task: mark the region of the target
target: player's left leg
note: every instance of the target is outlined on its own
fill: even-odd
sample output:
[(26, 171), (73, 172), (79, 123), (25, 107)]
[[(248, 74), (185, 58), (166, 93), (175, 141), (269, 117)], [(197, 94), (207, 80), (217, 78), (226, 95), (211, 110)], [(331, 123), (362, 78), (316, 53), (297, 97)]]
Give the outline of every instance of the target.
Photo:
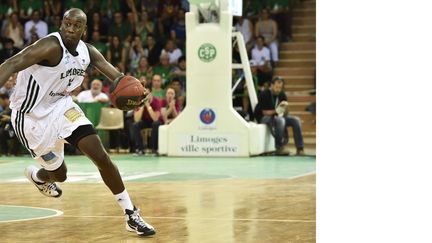
[(68, 141), (70, 140), (88, 157), (94, 162), (98, 169), (104, 182), (114, 194), (117, 201), (124, 211), (127, 220), (126, 227), (128, 231), (134, 231), (139, 235), (143, 235), (143, 236), (156, 234), (154, 228), (148, 224), (140, 217), (138, 209), (134, 207), (128, 194), (125, 188), (119, 172), (117, 166), (114, 164), (105, 150), (99, 138), (95, 133), (90, 131), (93, 127), (87, 125), (78, 127), (73, 133)]

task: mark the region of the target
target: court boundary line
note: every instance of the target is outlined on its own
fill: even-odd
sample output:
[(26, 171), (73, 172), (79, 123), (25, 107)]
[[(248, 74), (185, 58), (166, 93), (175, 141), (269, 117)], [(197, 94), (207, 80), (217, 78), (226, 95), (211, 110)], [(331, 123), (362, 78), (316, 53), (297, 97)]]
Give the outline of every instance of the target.
[(4, 206), (9, 207), (27, 208), (38, 209), (42, 209), (56, 212), (56, 214), (47, 216), (37, 217), (25, 219), (7, 220), (4, 221), (0, 220), (0, 224), (3, 223), (19, 222), (24, 221), (36, 220), (50, 218), (59, 216), (64, 215), (64, 212), (59, 210), (49, 208), (37, 207), (28, 206), (14, 205), (0, 204), (0, 207)]
[[(165, 216), (167, 217), (151, 216), (141, 216), (147, 219), (168, 219), (189, 220), (187, 219), (196, 220), (202, 220), (223, 221), (248, 221), (269, 222), (277, 222), (310, 223), (316, 223), (316, 220), (312, 220), (292, 219), (265, 219), (249, 218), (251, 219), (243, 218), (231, 218), (233, 219), (227, 218), (203, 218), (185, 217)], [(68, 218), (124, 218), (124, 216), (101, 215), (81, 215), (83, 216), (75, 215), (63, 215), (63, 217)]]

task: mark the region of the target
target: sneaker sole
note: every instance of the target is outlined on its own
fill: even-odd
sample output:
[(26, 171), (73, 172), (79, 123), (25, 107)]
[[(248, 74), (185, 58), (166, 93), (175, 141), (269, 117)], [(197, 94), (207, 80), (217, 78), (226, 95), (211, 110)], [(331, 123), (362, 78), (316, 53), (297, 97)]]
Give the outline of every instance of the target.
[(135, 232), (137, 235), (142, 236), (149, 236), (154, 235), (157, 233), (153, 230), (152, 232), (147, 233), (147, 234), (143, 232), (139, 232), (136, 230), (132, 228), (126, 223), (126, 230), (130, 232)]

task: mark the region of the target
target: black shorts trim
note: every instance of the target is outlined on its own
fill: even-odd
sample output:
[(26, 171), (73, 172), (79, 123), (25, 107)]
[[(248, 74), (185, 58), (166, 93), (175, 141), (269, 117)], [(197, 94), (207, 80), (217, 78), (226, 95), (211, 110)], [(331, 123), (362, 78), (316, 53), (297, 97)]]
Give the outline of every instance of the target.
[(96, 134), (96, 131), (92, 125), (88, 124), (89, 125), (82, 125), (75, 129), (69, 137), (65, 138), (66, 141), (75, 147), (78, 148), (78, 142), (83, 138), (90, 135)]

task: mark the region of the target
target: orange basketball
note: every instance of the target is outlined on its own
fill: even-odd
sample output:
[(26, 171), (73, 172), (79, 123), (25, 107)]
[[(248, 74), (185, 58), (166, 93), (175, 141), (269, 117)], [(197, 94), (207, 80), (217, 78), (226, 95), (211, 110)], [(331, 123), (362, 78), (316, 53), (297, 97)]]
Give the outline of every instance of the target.
[(113, 83), (110, 88), (110, 98), (113, 105), (117, 108), (123, 110), (131, 110), (141, 105), (143, 99), (145, 98), (144, 93), (144, 88), (139, 81), (135, 77), (129, 76), (123, 76), (116, 79)]

